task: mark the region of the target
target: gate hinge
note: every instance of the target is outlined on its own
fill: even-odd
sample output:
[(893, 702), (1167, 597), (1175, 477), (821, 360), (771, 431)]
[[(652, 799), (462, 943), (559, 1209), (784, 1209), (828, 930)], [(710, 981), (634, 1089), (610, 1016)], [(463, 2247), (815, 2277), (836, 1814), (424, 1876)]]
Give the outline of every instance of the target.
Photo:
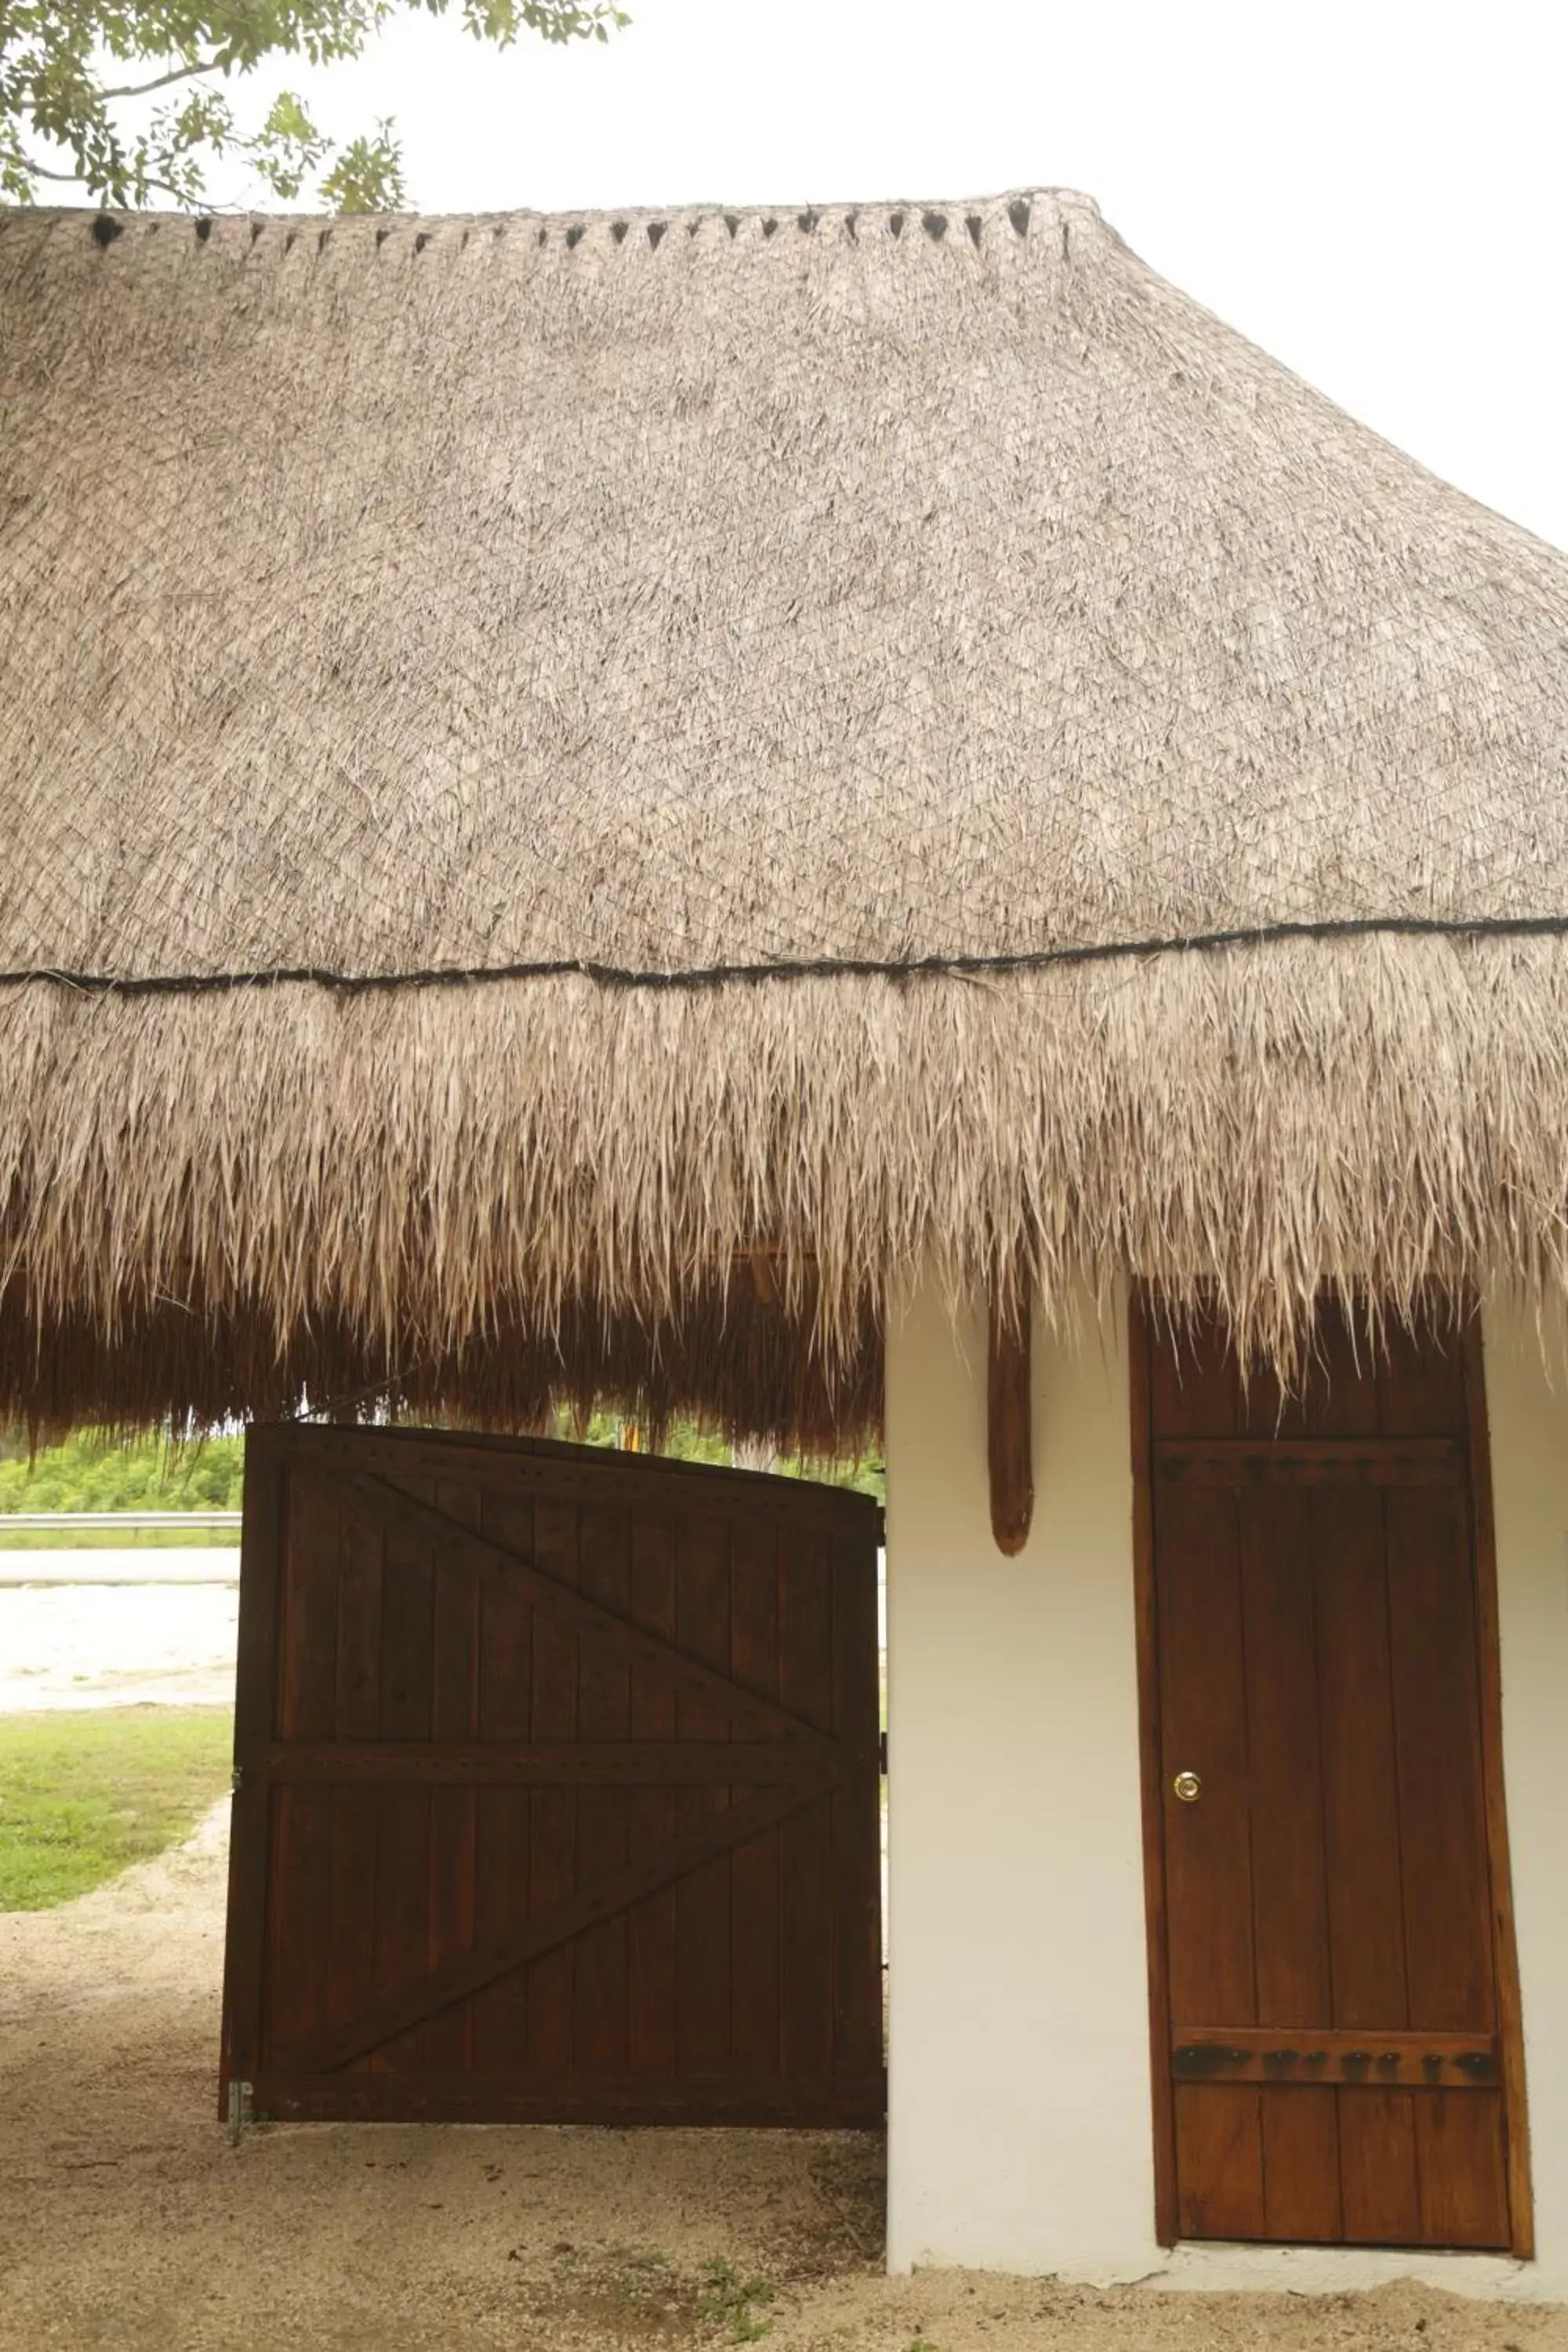
[(889, 1764), (889, 1748), (888, 1735), (885, 1730), (880, 1732), (879, 1739), (879, 1771), (883, 1776), (888, 1775)]
[(252, 2104), (252, 2085), (250, 2082), (235, 2078), (229, 2081), (227, 2095), (227, 2124), (230, 2147), (239, 2147), (243, 2128), (253, 2121)]
[(239, 1793), (243, 1783), (243, 1767), (237, 1763), (231, 1770), (231, 1793)]

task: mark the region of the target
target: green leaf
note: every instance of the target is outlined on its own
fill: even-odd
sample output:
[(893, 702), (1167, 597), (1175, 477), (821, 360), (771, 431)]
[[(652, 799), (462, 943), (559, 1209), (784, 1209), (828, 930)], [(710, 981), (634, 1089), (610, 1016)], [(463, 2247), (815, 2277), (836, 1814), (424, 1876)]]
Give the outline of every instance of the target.
[[(241, 156), (273, 194), (288, 203), (307, 199), (354, 212), (404, 208), (408, 203), (399, 148), (386, 122), (337, 148), (321, 133), (292, 90), (279, 90), (256, 131), (243, 131), (230, 86), (284, 58), (300, 58), (316, 66), (359, 57), (390, 17), (416, 11), (438, 17), (458, 12), (472, 37), (498, 48), (508, 48), (523, 30), (553, 44), (605, 39), (629, 20), (614, 0), (0, 0), (0, 197), (25, 204), (59, 182), (81, 187), (106, 205), (142, 205), (161, 197), (195, 209), (207, 203), (210, 164), (225, 156)], [(167, 90), (146, 127), (136, 127), (138, 103)]]

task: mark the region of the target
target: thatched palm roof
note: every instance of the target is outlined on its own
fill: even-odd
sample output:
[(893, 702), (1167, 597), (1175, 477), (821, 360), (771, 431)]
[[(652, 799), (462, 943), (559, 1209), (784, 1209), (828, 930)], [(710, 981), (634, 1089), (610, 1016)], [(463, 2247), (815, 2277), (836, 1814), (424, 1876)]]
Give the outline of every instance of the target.
[[(1244, 1319), (1278, 1342), (1323, 1278), (1405, 1297), (1427, 1279), (1563, 1281), (1568, 1243), (1568, 561), (1429, 477), (1152, 273), (1079, 195), (1038, 194), (965, 205), (375, 223), (13, 214), (0, 226), (0, 986), (4, 1402), (59, 1414), (251, 1405), (405, 1370), (414, 1401), (521, 1414), (548, 1384), (637, 1383), (775, 1426), (875, 1413), (875, 1328), (889, 1289), (931, 1252), (958, 1280), (1026, 1259), (1052, 1299), (1074, 1270), (1218, 1282)], [(731, 1271), (756, 1245), (773, 1248), (781, 1303)]]

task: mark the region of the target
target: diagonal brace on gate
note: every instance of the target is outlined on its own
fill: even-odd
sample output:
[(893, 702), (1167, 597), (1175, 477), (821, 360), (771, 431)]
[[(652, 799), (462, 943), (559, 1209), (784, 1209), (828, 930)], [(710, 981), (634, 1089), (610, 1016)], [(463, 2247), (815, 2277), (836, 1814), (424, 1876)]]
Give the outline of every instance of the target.
[(707, 1666), (655, 1633), (637, 1624), (564, 1582), (511, 1547), (475, 1529), (373, 1473), (361, 1472), (348, 1482), (349, 1489), (386, 1533), (411, 1536), (440, 1546), (444, 1553), (500, 1570), (539, 1607), (661, 1672), (671, 1688), (734, 1719), (742, 1718), (826, 1758), (836, 1750), (835, 1739), (764, 1695), (747, 1690), (721, 1671)]
[[(335, 2071), (460, 2000), (715, 1858), (764, 1833), (838, 1785), (835, 1766), (816, 1767), (789, 1787), (772, 1789), (705, 1819), (626, 1864), (597, 1875), (541, 1916), (437, 1969), (424, 1972), (379, 1998), (353, 2022), (310, 2046), (310, 2069), (317, 2074)], [(274, 2059), (286, 2064), (288, 2053), (279, 2052)]]

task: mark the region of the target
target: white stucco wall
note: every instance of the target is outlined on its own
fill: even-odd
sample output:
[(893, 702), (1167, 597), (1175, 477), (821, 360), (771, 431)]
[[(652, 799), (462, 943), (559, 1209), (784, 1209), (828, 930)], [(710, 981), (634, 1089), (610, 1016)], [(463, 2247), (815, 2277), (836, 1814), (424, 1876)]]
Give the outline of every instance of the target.
[(944, 2264), (1169, 2284), (1337, 2289), (1409, 2273), (1471, 2293), (1568, 2299), (1568, 1375), (1550, 1389), (1533, 1329), (1500, 1308), (1487, 1315), (1504, 1682), (1505, 1750), (1530, 2075), (1539, 2259), (1531, 2266), (1490, 2257), (1155, 2244), (1139, 1781), (1125, 1302), (1098, 1320), (1086, 1304), (1077, 1345), (1035, 1334), (1035, 1519), (1026, 1551), (1005, 1559), (990, 1538), (985, 1460), (984, 1317), (978, 1307), (954, 1328), (933, 1285), (910, 1301), (889, 1328), (887, 1371), (889, 1777), (889, 2267)]

